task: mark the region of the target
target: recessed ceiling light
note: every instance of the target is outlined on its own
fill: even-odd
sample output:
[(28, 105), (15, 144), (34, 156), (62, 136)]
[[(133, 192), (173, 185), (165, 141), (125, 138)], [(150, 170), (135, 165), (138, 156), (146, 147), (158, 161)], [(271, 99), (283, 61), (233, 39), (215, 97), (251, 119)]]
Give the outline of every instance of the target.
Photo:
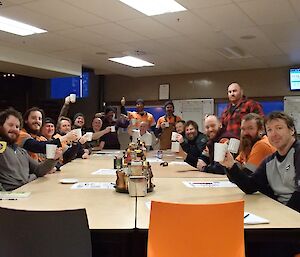
[(44, 33), (48, 31), (29, 25), (21, 22), (20, 22), (1, 16), (0, 17), (0, 30), (3, 31), (14, 34), (22, 36), (25, 36), (34, 34), (39, 33)]
[(137, 67), (154, 66), (154, 64), (143, 60), (132, 56), (125, 56), (123, 57), (109, 58), (108, 60), (122, 64), (133, 67), (137, 68)]
[(241, 36), (240, 39), (246, 40), (250, 40), (256, 38), (256, 36), (252, 35), (243, 35), (245, 36)]
[(186, 10), (186, 8), (185, 8), (174, 0), (118, 0), (141, 12), (149, 16), (157, 15), (167, 13), (177, 12)]

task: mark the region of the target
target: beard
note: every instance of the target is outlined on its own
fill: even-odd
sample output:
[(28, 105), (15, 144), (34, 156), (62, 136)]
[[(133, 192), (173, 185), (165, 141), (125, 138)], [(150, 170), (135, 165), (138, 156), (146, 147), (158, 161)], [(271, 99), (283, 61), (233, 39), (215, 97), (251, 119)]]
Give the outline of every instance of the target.
[(254, 144), (261, 139), (261, 137), (260, 135), (256, 135), (255, 139), (254, 137), (253, 139), (250, 135), (246, 135), (241, 137), (240, 151), (245, 153), (247, 157), (249, 155)]
[[(27, 123), (24, 123), (24, 129), (25, 129), (27, 133), (35, 135), (40, 135), (41, 133), (40, 134), (40, 129), (37, 130), (31, 129)], [(34, 123), (37, 124), (39, 123)]]
[(15, 144), (17, 142), (19, 135), (19, 133), (12, 132), (14, 135), (15, 133), (15, 138), (10, 138), (8, 134), (4, 129), (3, 127), (0, 127), (0, 135), (1, 139), (8, 143), (10, 145)]

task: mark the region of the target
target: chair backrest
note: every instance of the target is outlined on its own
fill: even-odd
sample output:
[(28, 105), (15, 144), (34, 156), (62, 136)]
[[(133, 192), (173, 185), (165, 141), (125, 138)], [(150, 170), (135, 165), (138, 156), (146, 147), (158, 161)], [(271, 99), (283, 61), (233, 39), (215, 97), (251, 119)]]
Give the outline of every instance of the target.
[(234, 202), (211, 204), (183, 204), (156, 202), (152, 200), (151, 207), (150, 222), (148, 236), (148, 257), (202, 257), (216, 257), (220, 256), (225, 257), (245, 257), (244, 240), (244, 224), (243, 222), (244, 204), (243, 200)]
[(11, 257), (92, 257), (91, 238), (85, 209), (57, 211), (31, 211), (19, 210), (0, 208), (0, 256)]

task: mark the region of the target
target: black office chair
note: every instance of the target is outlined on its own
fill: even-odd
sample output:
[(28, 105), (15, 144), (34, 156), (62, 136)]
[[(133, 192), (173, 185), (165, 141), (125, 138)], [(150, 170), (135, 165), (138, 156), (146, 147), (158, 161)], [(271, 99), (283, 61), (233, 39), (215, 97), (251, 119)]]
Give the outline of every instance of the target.
[(56, 211), (29, 211), (0, 208), (0, 256), (7, 257), (92, 257), (91, 238), (85, 209)]

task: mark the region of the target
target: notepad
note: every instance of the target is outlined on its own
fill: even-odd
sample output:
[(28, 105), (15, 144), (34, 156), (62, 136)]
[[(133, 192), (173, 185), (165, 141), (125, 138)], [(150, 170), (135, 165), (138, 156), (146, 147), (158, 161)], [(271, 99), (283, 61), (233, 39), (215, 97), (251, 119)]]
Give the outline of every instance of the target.
[(232, 183), (229, 181), (183, 181), (183, 184), (188, 187), (191, 188), (199, 188), (216, 187), (220, 187), (218, 188), (225, 187), (238, 187), (233, 183)]
[(270, 221), (266, 219), (256, 215), (248, 212), (244, 212), (244, 224), (247, 225), (263, 224), (267, 224), (271, 222)]
[(0, 199), (3, 200), (14, 200), (21, 199), (29, 197), (31, 193), (29, 192), (19, 192), (5, 191), (1, 191), (0, 194)]
[(114, 184), (113, 184), (110, 182), (80, 182), (71, 186), (71, 189), (114, 189)]
[(189, 164), (183, 161), (172, 161), (168, 164), (173, 165), (178, 165), (187, 166), (191, 166)]
[(93, 172), (92, 171), (92, 175), (116, 175), (116, 169), (100, 169), (98, 170), (97, 170)]

